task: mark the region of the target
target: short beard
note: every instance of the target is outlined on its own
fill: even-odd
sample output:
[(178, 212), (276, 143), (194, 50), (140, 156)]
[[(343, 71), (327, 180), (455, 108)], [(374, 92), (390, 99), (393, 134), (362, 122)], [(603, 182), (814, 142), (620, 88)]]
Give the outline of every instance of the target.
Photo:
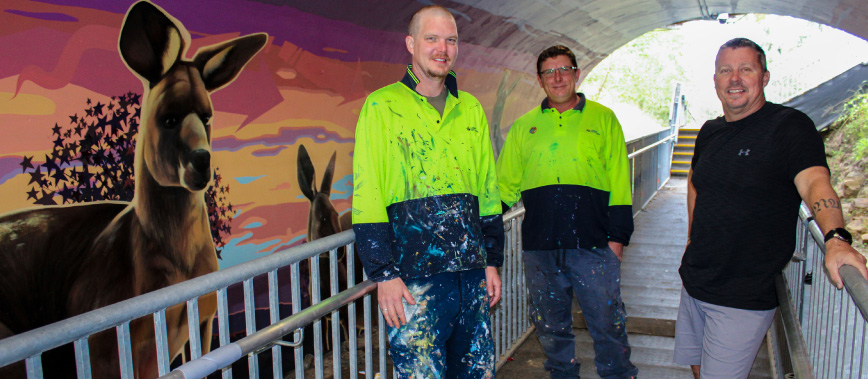
[(422, 70), (424, 75), (428, 78), (431, 79), (436, 79), (440, 80), (445, 79), (448, 74), (448, 71), (446, 74), (442, 74), (436, 73), (432, 71), (429, 69), (424, 69), (426, 70)]

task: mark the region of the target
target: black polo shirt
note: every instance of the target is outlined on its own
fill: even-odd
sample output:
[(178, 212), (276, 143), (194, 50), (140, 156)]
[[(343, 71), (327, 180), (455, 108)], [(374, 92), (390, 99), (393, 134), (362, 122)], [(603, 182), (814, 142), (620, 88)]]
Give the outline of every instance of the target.
[(794, 183), (795, 176), (805, 169), (815, 166), (828, 167), (823, 142), (810, 118), (798, 110), (767, 102), (760, 110), (739, 121), (727, 123), (723, 117), (705, 122), (696, 140), (692, 179), (697, 194), (691, 230), (691, 242), (685, 252), (679, 272), (687, 292), (696, 299), (713, 304), (749, 310), (769, 310), (777, 306), (774, 283), (775, 275), (781, 271), (792, 256), (795, 248), (795, 229), (801, 200)]

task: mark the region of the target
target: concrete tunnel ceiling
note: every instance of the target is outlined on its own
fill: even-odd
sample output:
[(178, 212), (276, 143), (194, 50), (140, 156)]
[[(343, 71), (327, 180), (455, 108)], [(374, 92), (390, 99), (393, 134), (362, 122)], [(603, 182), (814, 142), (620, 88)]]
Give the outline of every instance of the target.
[[(389, 34), (406, 33), (407, 22), (414, 11), (425, 5), (435, 3), (451, 9), (456, 15), (462, 44), (470, 43), (481, 47), (484, 52), (467, 55), (462, 48), (457, 67), (486, 65), (533, 73), (537, 54), (547, 46), (560, 43), (572, 48), (577, 56), (578, 64), (585, 74), (618, 48), (641, 35), (656, 28), (685, 21), (714, 18), (721, 13), (735, 14), (760, 13), (790, 16), (828, 25), (868, 40), (868, 1), (860, 0), (560, 0), (460, 0), (439, 1), (420, 0), (343, 1), (337, 9), (332, 2), (306, 1), (293, 1), (292, 7), (329, 19), (348, 22), (374, 30), (380, 30)], [(406, 52), (401, 49), (381, 50), (385, 56), (377, 58), (393, 62), (407, 62)], [(270, 3), (274, 0), (260, 0)]]

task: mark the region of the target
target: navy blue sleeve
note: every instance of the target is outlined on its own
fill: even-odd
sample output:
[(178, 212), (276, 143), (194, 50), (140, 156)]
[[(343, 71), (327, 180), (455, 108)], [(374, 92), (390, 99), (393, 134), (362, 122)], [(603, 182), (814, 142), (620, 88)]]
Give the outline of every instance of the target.
[(356, 239), (356, 248), (365, 271), (369, 279), (376, 282), (380, 282), (400, 277), (400, 272), (399, 265), (395, 263), (394, 252), (396, 251), (392, 228), (389, 223), (363, 223), (353, 225)]
[(608, 240), (612, 242), (617, 242), (627, 246), (634, 229), (632, 210), (632, 205), (618, 205), (616, 206), (609, 206), (608, 208), (610, 223), (609, 221)]
[(485, 247), (487, 253), (486, 264), (488, 266), (501, 267), (504, 259), (504, 243), (505, 237), (503, 227), (503, 218), (501, 214), (486, 216), (481, 217), (481, 223)]

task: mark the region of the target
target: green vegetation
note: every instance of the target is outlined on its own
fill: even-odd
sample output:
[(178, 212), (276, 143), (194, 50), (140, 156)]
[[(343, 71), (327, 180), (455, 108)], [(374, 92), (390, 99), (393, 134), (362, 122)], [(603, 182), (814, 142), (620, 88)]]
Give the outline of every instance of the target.
[(868, 59), (868, 42), (832, 27), (790, 17), (758, 14), (732, 16), (725, 25), (714, 21), (691, 21), (653, 30), (638, 37), (615, 51), (590, 71), (579, 87), (582, 92), (606, 105), (621, 103), (634, 105), (663, 124), (668, 126), (669, 108), (676, 82), (682, 84), (682, 94), (686, 95), (688, 124), (697, 128), (705, 121), (721, 115), (721, 107), (713, 86), (714, 58), (720, 45), (733, 37), (747, 37), (761, 45), (766, 52), (771, 77), (765, 92), (768, 101), (781, 103), (818, 85)]
[(657, 29), (641, 36), (623, 46), (597, 66), (581, 84), (582, 91), (591, 99), (600, 99), (604, 104), (613, 100), (634, 105), (659, 121), (661, 126), (668, 125), (671, 99), (675, 83), (683, 81), (684, 69), (680, 64), (671, 64), (681, 60), (682, 49), (672, 47), (684, 45), (681, 34), (664, 29)]
[(868, 156), (868, 93), (862, 92), (853, 96), (845, 106), (848, 111), (839, 118), (838, 122), (843, 133), (842, 138), (845, 145), (852, 146), (852, 159), (856, 161), (861, 161)]
[(868, 91), (862, 91), (853, 96), (844, 106), (844, 111), (838, 120), (823, 132), (828, 160), (832, 176), (832, 182), (840, 198), (847, 228), (854, 235), (854, 247), (864, 254), (868, 253), (868, 208), (865, 203), (868, 193), (868, 186), (866, 186), (866, 168), (868, 168)]

